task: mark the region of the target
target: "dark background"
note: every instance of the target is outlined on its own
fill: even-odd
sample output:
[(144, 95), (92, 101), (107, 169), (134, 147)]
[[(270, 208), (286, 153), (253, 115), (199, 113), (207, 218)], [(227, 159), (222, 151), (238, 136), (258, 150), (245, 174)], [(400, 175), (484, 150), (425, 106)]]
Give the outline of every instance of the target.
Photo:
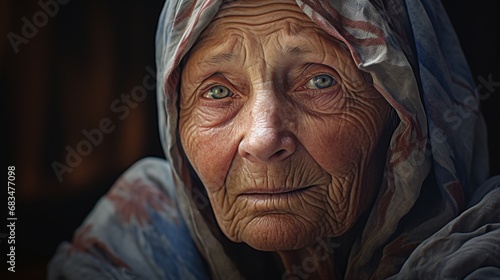
[[(0, 33), (3, 38), (0, 45), (0, 88), (6, 109), (4, 110), (7, 166), (16, 165), (16, 279), (44, 279), (48, 261), (61, 241), (71, 239), (73, 232), (92, 208), (99, 197), (103, 195), (122, 172), (134, 162), (145, 156), (163, 156), (157, 131), (155, 93), (153, 89), (122, 121), (111, 106), (123, 94), (131, 94), (132, 89), (143, 84), (143, 78), (148, 75), (147, 66), (154, 70), (154, 35), (163, 0), (125, 1), (112, 0), (98, 1), (68, 0), (67, 4), (60, 4), (58, 12), (48, 16), (46, 24), (38, 28), (32, 37), (15, 52), (6, 35), (11, 32), (21, 35), (24, 17), (33, 23), (33, 15), (42, 10), (37, 1), (0, 0)], [(476, 82), (480, 85), (482, 79), (500, 83), (500, 27), (498, 12), (488, 1), (447, 1), (443, 2), (456, 29)], [(92, 151), (69, 173), (64, 173), (60, 182), (51, 165), (56, 161), (64, 165), (68, 147), (75, 149), (80, 142), (87, 139), (81, 130), (99, 129), (99, 121), (108, 117), (116, 128), (113, 132), (103, 135), (101, 143), (92, 147)], [(498, 129), (500, 85), (489, 89), (484, 86), (480, 88), (483, 98), (481, 107), (488, 126), (491, 174), (500, 174), (500, 157)], [(0, 276), (6, 271), (6, 241), (2, 238), (0, 246)], [(14, 279), (10, 272), (7, 279)], [(4, 190), (0, 198), (7, 194)]]

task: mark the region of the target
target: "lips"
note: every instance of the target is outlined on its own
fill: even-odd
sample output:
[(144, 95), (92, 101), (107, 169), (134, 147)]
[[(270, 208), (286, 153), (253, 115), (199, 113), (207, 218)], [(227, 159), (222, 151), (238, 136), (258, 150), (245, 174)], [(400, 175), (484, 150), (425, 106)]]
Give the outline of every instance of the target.
[(260, 188), (252, 189), (248, 190), (241, 193), (240, 195), (251, 196), (276, 196), (280, 195), (297, 194), (297, 193), (305, 191), (310, 188), (315, 187), (313, 186), (305, 186), (307, 187), (291, 188), (286, 188), (264, 189), (258, 189)]
[(307, 193), (311, 191), (312, 188), (319, 185), (312, 185), (310, 186), (295, 188), (279, 188), (269, 189), (255, 188), (247, 190), (239, 194), (236, 199), (244, 203), (248, 215), (256, 215), (260, 217), (276, 214), (282, 215), (284, 214), (288, 215), (293, 213), (297, 214), (297, 209), (304, 209), (304, 199), (306, 199)]

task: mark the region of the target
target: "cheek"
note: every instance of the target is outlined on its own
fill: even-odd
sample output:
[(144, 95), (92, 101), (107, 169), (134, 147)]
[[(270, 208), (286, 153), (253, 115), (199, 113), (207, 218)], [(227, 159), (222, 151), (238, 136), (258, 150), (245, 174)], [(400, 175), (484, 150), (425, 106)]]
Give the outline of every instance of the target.
[(181, 117), (179, 126), (181, 142), (186, 155), (195, 170), (209, 192), (216, 191), (223, 187), (224, 182), (237, 146), (236, 142), (229, 128), (204, 128), (199, 126), (195, 118), (191, 117), (185, 118)]
[[(325, 122), (317, 122), (304, 126), (308, 128), (307, 132), (303, 133), (302, 143), (313, 159), (326, 171), (330, 174), (336, 177), (349, 174), (353, 167), (357, 165), (362, 156), (362, 147), (364, 144), (357, 130), (356, 124), (346, 121), (341, 118), (336, 118)], [(330, 129), (323, 129), (327, 127)]]
[(309, 118), (300, 126), (304, 128), (301, 134), (303, 135), (302, 140), (304, 146), (319, 165), (334, 177), (343, 177), (354, 172), (362, 172), (366, 165), (369, 161), (384, 125), (383, 120), (385, 115), (386, 107), (382, 102), (374, 102), (369, 104), (364, 104), (360, 103), (352, 104), (346, 112), (339, 114), (327, 116), (320, 120)]
[(303, 115), (298, 125), (299, 130), (298, 137), (307, 150), (318, 164), (326, 171), (334, 177), (344, 177), (362, 171), (362, 166), (369, 156), (377, 140), (381, 128), (380, 115), (383, 111), (381, 107), (383, 99), (373, 96), (379, 96), (376, 92), (369, 89), (351, 93), (343, 83), (343, 89), (328, 102), (328, 109), (324, 110), (318, 114), (311, 114)]

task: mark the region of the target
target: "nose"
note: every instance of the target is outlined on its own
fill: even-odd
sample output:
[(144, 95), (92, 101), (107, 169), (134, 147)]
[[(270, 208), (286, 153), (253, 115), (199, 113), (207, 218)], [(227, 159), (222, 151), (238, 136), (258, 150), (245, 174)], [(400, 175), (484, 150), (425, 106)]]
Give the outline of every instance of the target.
[(244, 126), (245, 133), (239, 145), (238, 151), (241, 156), (252, 162), (277, 162), (285, 159), (293, 154), (296, 149), (296, 139), (294, 134), (288, 128), (292, 122), (292, 116), (287, 110), (282, 101), (271, 94), (264, 93), (254, 99), (245, 117)]

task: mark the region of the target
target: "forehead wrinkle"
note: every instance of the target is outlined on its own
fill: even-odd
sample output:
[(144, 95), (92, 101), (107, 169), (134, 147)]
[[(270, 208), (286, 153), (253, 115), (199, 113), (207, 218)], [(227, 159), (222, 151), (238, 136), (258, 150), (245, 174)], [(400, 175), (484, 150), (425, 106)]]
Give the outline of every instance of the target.
[[(227, 37), (239, 35), (239, 43), (245, 47), (252, 49), (256, 47), (258, 41), (262, 44), (267, 44), (273, 38), (280, 37), (286, 41), (295, 37), (309, 37), (312, 30), (315, 34), (319, 31), (309, 29), (320, 29), (315, 23), (311, 21), (295, 3), (280, 3), (279, 9), (269, 12), (267, 8), (268, 4), (259, 2), (231, 1), (223, 5), (224, 7), (220, 9), (217, 16), (212, 21), (202, 37), (212, 37), (215, 35), (224, 34), (221, 39), (217, 38), (217, 43), (212, 46), (217, 46), (220, 41), (228, 42)], [(207, 59), (200, 60), (201, 63), (210, 65), (226, 62), (234, 62), (236, 56), (233, 51), (214, 55)], [(279, 50), (281, 55), (290, 56), (297, 56), (304, 55), (311, 52), (311, 50), (292, 43), (292, 46)], [(254, 34), (264, 32), (260, 38)], [(280, 13), (280, 11), (287, 11), (287, 13)], [(254, 38), (245, 38), (249, 35)]]
[[(289, 28), (287, 23), (298, 22), (301, 24), (296, 24), (291, 28), (292, 32), (297, 32), (309, 24), (317, 26), (304, 12), (294, 0), (288, 1), (225, 1), (221, 6), (210, 24), (211, 25), (222, 20), (227, 24), (234, 26), (240, 25), (245, 28), (251, 28), (257, 31), (268, 31), (271, 29), (281, 30)], [(285, 21), (285, 25), (280, 23)]]
[(272, 22), (278, 20), (281, 16), (285, 14), (284, 11), (289, 12), (294, 12), (297, 17), (302, 17), (305, 15), (296, 2), (280, 2), (280, 3), (265, 1), (231, 1), (222, 4), (214, 18), (215, 21), (223, 17), (233, 17), (239, 20), (249, 20), (251, 24), (256, 21), (257, 18)]
[[(224, 63), (234, 63), (240, 61), (240, 57), (237, 51), (239, 49), (241, 49), (244, 40), (242, 34), (228, 33), (224, 32), (222, 38), (218, 38), (214, 37), (212, 31), (212, 34), (203, 37), (198, 43), (199, 44), (194, 53), (199, 53), (200, 58), (198, 59), (196, 64), (200, 67), (207, 66), (217, 66)], [(209, 50), (208, 53), (204, 53), (203, 50)], [(225, 43), (220, 44), (219, 41), (223, 41)]]

